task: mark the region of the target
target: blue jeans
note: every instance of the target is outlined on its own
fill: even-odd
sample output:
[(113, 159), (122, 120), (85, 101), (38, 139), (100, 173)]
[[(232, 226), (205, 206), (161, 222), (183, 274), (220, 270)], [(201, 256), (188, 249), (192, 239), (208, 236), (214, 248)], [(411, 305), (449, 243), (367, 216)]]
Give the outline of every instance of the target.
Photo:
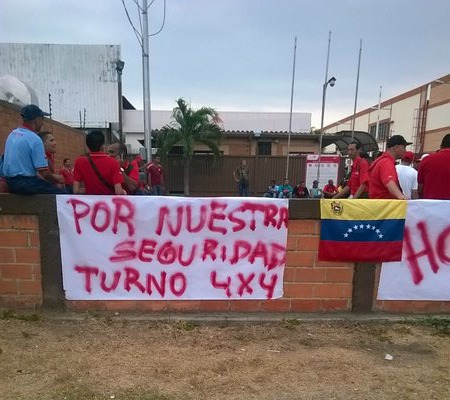
[(59, 188), (54, 184), (46, 180), (36, 177), (15, 176), (17, 177), (6, 177), (6, 179), (10, 193), (21, 194), (28, 194), (26, 195), (35, 194), (67, 194), (67, 191)]
[(238, 188), (239, 196), (244, 197), (249, 197), (249, 186), (247, 182), (239, 182), (238, 184)]
[(160, 196), (164, 195), (164, 193), (163, 186), (159, 185), (153, 185), (152, 188), (152, 194), (155, 196)]

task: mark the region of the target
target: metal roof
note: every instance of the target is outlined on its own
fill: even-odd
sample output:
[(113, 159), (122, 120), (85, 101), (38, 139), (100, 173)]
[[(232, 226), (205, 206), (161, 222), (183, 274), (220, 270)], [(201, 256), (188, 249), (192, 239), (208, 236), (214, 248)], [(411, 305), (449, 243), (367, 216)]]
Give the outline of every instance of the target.
[(51, 97), (51, 110), (53, 119), (73, 127), (78, 127), (82, 124), (89, 128), (106, 126), (110, 123), (118, 122), (118, 77), (116, 69), (116, 61), (120, 59), (120, 45), (82, 45), (48, 44), (0, 43), (0, 76), (11, 75), (33, 88), (37, 95), (40, 107), (45, 111), (50, 111), (49, 93)]
[(352, 131), (348, 130), (344, 130), (339, 132), (331, 134), (324, 134), (322, 143), (324, 148), (325, 147), (334, 143), (343, 155), (347, 155), (347, 148), (349, 143), (353, 141), (361, 144), (364, 152), (378, 151), (379, 147), (377, 142), (373, 136), (366, 132), (362, 131), (354, 131), (354, 135), (352, 140)]

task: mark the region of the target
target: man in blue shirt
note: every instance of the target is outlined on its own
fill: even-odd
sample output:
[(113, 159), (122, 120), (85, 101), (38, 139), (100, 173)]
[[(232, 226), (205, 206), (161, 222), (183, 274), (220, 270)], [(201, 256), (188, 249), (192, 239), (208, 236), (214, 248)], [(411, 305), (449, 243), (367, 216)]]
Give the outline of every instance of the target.
[(49, 168), (42, 141), (37, 134), (43, 126), (44, 121), (44, 117), (49, 115), (35, 105), (27, 105), (20, 110), (23, 121), (22, 126), (15, 129), (10, 133), (5, 143), (5, 150), (2, 168), (0, 174), (5, 176), (9, 191), (12, 193), (23, 194), (30, 194), (67, 193), (58, 187), (55, 184), (64, 183), (63, 178), (52, 174)]

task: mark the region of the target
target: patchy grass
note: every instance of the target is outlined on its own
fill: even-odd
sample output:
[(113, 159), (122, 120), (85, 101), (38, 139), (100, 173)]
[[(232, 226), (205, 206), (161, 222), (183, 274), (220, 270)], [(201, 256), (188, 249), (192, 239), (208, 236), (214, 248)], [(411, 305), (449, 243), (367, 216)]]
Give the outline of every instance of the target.
[(450, 319), (446, 318), (428, 317), (421, 320), (415, 321), (415, 324), (418, 325), (422, 326), (429, 327), (433, 330), (434, 334), (442, 336), (450, 336)]
[(22, 313), (18, 313), (12, 310), (2, 310), (0, 313), (0, 320), (8, 320), (12, 319), (26, 321), (37, 321), (41, 320), (41, 316), (39, 314), (35, 313), (28, 314)]
[(186, 321), (181, 320), (177, 321), (176, 321), (171, 324), (175, 329), (182, 331), (187, 331), (185, 332), (193, 331), (197, 326), (194, 322), (190, 321)]
[(292, 318), (294, 319), (284, 319), (282, 325), (283, 323), (284, 328), (288, 329), (289, 330), (293, 330), (302, 323), (298, 319)]

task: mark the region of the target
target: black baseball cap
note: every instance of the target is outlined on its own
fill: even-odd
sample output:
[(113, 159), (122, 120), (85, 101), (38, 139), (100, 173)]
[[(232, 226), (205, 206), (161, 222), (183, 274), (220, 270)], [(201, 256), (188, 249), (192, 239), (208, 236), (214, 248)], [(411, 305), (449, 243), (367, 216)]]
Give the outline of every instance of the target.
[(405, 138), (401, 135), (394, 135), (388, 139), (386, 146), (388, 148), (393, 147), (397, 145), (402, 145), (407, 146), (412, 144), (412, 142), (407, 142)]
[(39, 117), (50, 116), (50, 114), (43, 111), (37, 106), (36, 105), (30, 104), (31, 105), (24, 106), (21, 110), (21, 115), (23, 119), (27, 121), (31, 121)]

